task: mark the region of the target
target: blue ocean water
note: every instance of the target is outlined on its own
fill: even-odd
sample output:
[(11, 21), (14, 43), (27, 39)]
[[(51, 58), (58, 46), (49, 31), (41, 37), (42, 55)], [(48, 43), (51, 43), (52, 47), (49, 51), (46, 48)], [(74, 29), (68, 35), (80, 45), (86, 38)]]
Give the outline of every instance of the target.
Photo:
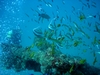
[[(0, 0), (0, 44), (3, 42), (7, 42), (7, 32), (8, 32), (13, 29), (20, 29), (21, 31), (21, 35), (22, 37), (20, 41), (22, 46), (25, 47), (32, 45), (34, 37), (33, 30), (33, 29), (37, 27), (41, 27), (42, 30), (48, 29), (48, 26), (53, 19), (57, 16), (58, 16), (58, 18), (55, 23), (56, 24), (65, 24), (69, 27), (72, 27), (75, 31), (74, 30), (75, 34), (76, 35), (72, 36), (74, 40), (76, 39), (77, 41), (77, 38), (82, 39), (82, 43), (81, 43), (77, 46), (76, 47), (70, 46), (71, 42), (73, 42), (74, 41), (70, 41), (67, 49), (65, 46), (60, 49), (62, 53), (67, 54), (74, 56), (79, 56), (87, 60), (88, 63), (93, 66), (100, 68), (100, 10), (100, 1), (98, 0)], [(50, 16), (50, 18), (48, 21), (47, 19), (39, 20), (39, 16), (38, 13), (44, 13)], [(30, 72), (28, 74), (24, 74), (24, 72), (20, 74), (20, 73), (17, 74), (16, 72), (8, 71), (6, 72), (10, 74), (1, 74), (4, 75), (14, 75), (8, 72), (16, 73), (16, 75), (29, 75), (33, 72), (28, 71)], [(60, 29), (65, 31), (65, 33), (70, 33), (70, 31), (68, 29), (64, 28)], [(96, 43), (94, 44), (93, 45), (94, 39), (96, 36)], [(86, 15), (81, 19), (81, 18), (80, 14)], [(96, 62), (94, 66), (93, 64), (93, 63), (96, 57)], [(4, 72), (1, 67), (1, 72), (4, 73)], [(87, 36), (91, 37), (88, 40)], [(34, 75), (36, 74), (33, 71)], [(74, 25), (78, 25), (78, 27), (76, 26)], [(1, 53), (1, 49), (0, 47), (0, 51)], [(95, 56), (93, 55), (95, 52)], [(78, 29), (79, 31), (75, 30)], [(96, 27), (97, 25), (97, 29)], [(99, 43), (97, 43), (98, 41)]]

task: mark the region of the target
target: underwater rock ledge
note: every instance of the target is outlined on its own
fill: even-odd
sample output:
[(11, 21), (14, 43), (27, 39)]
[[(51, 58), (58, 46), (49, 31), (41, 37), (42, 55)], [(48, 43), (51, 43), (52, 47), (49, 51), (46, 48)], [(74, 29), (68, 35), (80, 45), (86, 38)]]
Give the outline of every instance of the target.
[(34, 70), (34, 71), (43, 73), (45, 75), (99, 75), (100, 73), (100, 69), (97, 68), (89, 65), (86, 61), (86, 60), (79, 57), (71, 56), (63, 54), (59, 51), (57, 50), (56, 49), (55, 54), (54, 56), (52, 50), (49, 46), (46, 51), (39, 51), (35, 52), (31, 50), (27, 49), (29, 48), (24, 48), (21, 46), (7, 43), (3, 43), (1, 44), (2, 50), (2, 54), (1, 59), (2, 57), (1, 61), (5, 68), (8, 69), (13, 69), (18, 72), (26, 69), (30, 70)]

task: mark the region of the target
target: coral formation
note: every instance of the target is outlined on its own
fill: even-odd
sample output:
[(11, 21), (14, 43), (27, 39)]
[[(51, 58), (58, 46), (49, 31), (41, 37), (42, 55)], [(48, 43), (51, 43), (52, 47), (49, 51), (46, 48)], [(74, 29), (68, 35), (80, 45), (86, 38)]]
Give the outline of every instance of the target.
[(33, 53), (35, 54), (33, 56), (29, 56), (34, 52), (32, 50), (27, 50), (27, 48), (22, 48), (21, 46), (11, 45), (13, 44), (2, 43), (1, 46), (3, 50), (2, 59), (3, 57), (2, 61), (4, 65), (4, 67), (8, 68), (6, 69), (10, 69), (12, 68), (16, 70), (14, 71), (18, 71), (16, 72), (27, 69), (36, 71), (41, 72), (44, 74), (53, 75), (96, 75), (100, 74), (100, 69), (94, 68), (96, 67), (89, 66), (88, 62), (87, 64), (86, 62), (87, 61), (83, 59), (77, 56), (78, 57), (73, 56), (73, 57), (68, 55), (62, 54), (59, 50), (55, 50), (55, 52), (53, 56), (52, 53), (52, 48), (50, 47), (46, 49), (48, 50), (44, 51), (38, 51)]

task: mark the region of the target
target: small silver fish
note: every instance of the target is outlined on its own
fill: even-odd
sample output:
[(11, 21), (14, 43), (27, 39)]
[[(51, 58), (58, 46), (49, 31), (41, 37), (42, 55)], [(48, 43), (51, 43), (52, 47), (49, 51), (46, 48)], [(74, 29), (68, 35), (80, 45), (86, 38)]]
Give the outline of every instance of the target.
[(100, 54), (100, 52), (95, 52), (99, 54)]

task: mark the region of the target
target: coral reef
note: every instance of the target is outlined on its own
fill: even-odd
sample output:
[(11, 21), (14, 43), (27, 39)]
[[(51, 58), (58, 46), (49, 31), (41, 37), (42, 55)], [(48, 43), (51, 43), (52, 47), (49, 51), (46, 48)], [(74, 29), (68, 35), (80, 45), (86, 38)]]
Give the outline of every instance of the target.
[(18, 72), (19, 71), (27, 69), (36, 71), (41, 72), (44, 74), (53, 75), (96, 75), (100, 74), (100, 69), (94, 68), (96, 67), (90, 66), (87, 62), (86, 64), (86, 60), (83, 59), (77, 56), (78, 57), (73, 56), (73, 57), (69, 55), (62, 54), (59, 50), (55, 50), (54, 56), (52, 53), (52, 48), (50, 47), (46, 49), (48, 50), (44, 51), (39, 51), (35, 52), (31, 50), (30, 50), (27, 48), (22, 48), (21, 46), (11, 45), (13, 44), (2, 43), (1, 45), (3, 54), (2, 55), (2, 60), (1, 60), (6, 68), (9, 69), (13, 68), (14, 69)]

